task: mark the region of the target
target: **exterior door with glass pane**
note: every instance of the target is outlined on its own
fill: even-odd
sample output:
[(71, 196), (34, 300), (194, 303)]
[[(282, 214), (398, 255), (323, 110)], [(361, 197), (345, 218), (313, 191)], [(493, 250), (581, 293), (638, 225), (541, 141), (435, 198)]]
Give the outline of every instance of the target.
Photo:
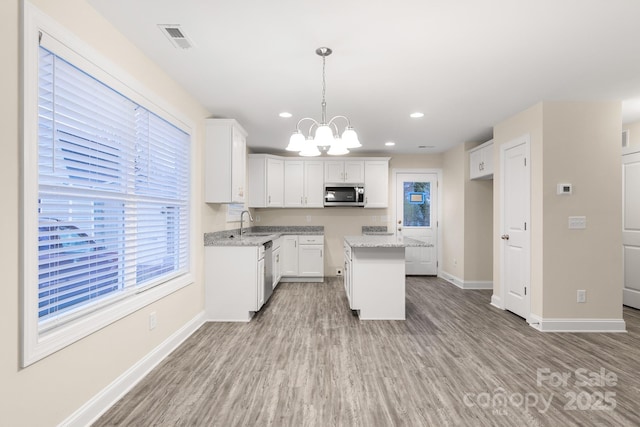
[(397, 236), (409, 237), (431, 243), (433, 247), (407, 248), (405, 252), (406, 266), (405, 270), (407, 275), (437, 275), (437, 173), (397, 173), (396, 178), (396, 205), (395, 232)]

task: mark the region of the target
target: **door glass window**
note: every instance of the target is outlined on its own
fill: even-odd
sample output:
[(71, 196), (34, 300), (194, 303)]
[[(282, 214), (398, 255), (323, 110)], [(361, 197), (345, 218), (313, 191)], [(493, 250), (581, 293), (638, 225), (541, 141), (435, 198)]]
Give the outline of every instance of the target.
[(403, 182), (404, 196), (404, 204), (403, 209), (404, 213), (403, 224), (406, 227), (429, 227), (431, 214), (430, 209), (430, 182)]

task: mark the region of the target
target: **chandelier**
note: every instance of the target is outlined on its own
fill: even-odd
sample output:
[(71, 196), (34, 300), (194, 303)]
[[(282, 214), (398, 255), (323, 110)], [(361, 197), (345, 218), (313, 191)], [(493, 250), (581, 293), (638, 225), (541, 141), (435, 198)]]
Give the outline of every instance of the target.
[[(321, 47), (315, 50), (317, 55), (322, 56), (322, 86), (321, 121), (319, 122), (312, 118), (306, 117), (299, 120), (295, 130), (290, 139), (289, 144), (286, 148), (287, 151), (298, 151), (300, 156), (319, 156), (321, 153), (318, 147), (322, 147), (327, 150), (327, 154), (332, 155), (341, 155), (349, 153), (349, 149), (361, 147), (357, 134), (351, 125), (350, 120), (346, 117), (341, 115), (335, 116), (328, 121), (326, 119), (326, 105), (325, 94), (326, 90), (325, 73), (325, 67), (326, 57), (332, 53), (331, 49), (327, 47)], [(336, 122), (344, 120), (347, 123), (341, 135), (339, 129)], [(308, 126), (306, 136), (301, 130), (301, 126), (304, 122)]]

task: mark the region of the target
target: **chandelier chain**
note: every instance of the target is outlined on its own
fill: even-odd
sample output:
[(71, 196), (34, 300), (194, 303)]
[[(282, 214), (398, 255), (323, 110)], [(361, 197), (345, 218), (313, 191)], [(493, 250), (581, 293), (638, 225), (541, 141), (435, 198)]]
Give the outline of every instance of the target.
[(326, 102), (325, 98), (326, 90), (326, 70), (325, 72), (326, 64), (326, 56), (323, 56), (322, 59), (323, 63), (322, 74), (322, 105), (321, 103), (322, 111), (322, 124), (326, 124)]

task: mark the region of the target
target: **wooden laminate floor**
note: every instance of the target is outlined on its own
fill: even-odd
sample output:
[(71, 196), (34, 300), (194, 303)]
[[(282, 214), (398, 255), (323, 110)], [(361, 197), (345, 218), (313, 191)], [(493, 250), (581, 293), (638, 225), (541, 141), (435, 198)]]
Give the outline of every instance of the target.
[(349, 311), (341, 280), (329, 279), (324, 284), (280, 283), (268, 304), (250, 323), (206, 323), (93, 425), (102, 426), (485, 426), (640, 426), (640, 311), (624, 308), (628, 333), (610, 334), (539, 333), (516, 316), (489, 306), (491, 291), (462, 290), (437, 278), (408, 277), (407, 282), (407, 321), (361, 321)]

